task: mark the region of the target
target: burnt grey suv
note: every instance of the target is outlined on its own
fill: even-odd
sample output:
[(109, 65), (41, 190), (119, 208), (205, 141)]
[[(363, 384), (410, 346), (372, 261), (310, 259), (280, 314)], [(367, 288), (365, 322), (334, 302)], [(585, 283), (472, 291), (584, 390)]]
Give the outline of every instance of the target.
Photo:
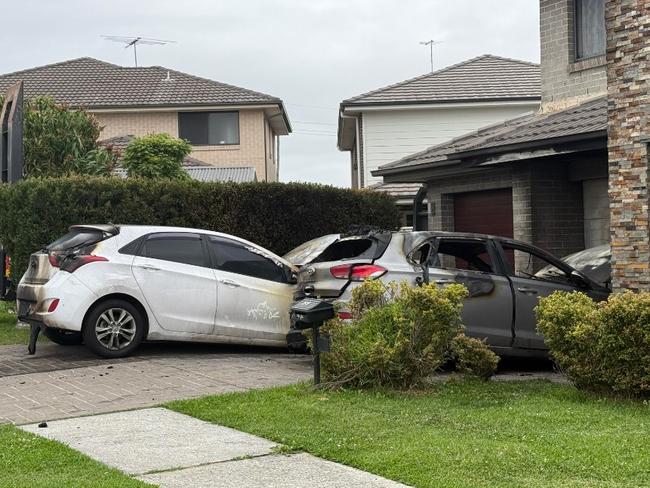
[[(533, 356), (546, 356), (546, 349), (543, 338), (537, 331), (534, 309), (539, 298), (558, 290), (585, 292), (596, 300), (605, 299), (609, 293), (608, 289), (554, 256), (538, 248), (522, 242), (506, 238), (477, 234), (436, 232), (398, 232), (370, 231), (344, 235), (329, 235), (309, 241), (285, 255), (286, 260), (300, 267), (296, 300), (306, 297), (316, 297), (343, 304), (341, 318), (347, 318), (344, 306), (351, 297), (351, 290), (366, 279), (379, 279), (385, 282), (405, 280), (414, 286), (429, 281), (443, 286), (450, 283), (461, 283), (469, 289), (469, 296), (463, 307), (462, 318), (468, 335), (486, 340), (495, 352), (504, 355)], [(292, 329), (286, 338), (291, 349), (304, 348), (304, 340), (299, 332)]]

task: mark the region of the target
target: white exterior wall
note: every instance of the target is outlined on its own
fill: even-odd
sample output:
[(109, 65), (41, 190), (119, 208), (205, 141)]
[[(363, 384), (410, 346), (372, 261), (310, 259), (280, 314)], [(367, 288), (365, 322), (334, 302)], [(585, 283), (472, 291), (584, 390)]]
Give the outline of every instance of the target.
[(371, 172), (380, 166), (473, 131), (538, 109), (539, 103), (510, 105), (506, 104), (482, 107), (428, 108), (414, 108), (394, 110), (363, 110), (362, 129), (364, 180), (363, 187), (382, 181), (382, 177), (372, 177)]
[(608, 190), (608, 178), (585, 180), (583, 184), (584, 227), (585, 248), (589, 248), (609, 243), (610, 239), (610, 220)]

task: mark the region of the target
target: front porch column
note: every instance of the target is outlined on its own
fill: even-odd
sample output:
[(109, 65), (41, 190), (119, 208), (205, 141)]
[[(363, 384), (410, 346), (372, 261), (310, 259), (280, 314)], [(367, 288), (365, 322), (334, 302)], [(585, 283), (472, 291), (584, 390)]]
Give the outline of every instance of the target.
[(647, 139), (650, 129), (650, 2), (646, 0), (606, 0), (607, 37), (608, 118), (609, 188), (611, 231), (613, 288), (617, 291), (628, 289), (639, 291), (650, 291), (650, 244), (648, 180), (649, 166)]

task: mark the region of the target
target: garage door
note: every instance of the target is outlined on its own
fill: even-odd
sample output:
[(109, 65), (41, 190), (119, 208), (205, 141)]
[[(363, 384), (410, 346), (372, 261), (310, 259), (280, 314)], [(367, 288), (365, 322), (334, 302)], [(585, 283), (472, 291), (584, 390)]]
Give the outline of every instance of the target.
[(454, 227), (456, 232), (468, 232), (488, 234), (513, 238), (513, 221), (512, 190), (509, 188), (497, 190), (464, 193), (454, 194)]

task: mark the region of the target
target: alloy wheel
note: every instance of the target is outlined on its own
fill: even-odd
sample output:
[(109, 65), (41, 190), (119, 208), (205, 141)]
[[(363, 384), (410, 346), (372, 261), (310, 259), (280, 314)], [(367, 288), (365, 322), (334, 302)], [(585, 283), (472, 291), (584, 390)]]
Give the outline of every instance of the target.
[(117, 351), (125, 348), (131, 344), (136, 334), (136, 322), (133, 316), (127, 310), (120, 308), (109, 308), (100, 315), (95, 324), (95, 334), (98, 341), (106, 348), (110, 350)]

